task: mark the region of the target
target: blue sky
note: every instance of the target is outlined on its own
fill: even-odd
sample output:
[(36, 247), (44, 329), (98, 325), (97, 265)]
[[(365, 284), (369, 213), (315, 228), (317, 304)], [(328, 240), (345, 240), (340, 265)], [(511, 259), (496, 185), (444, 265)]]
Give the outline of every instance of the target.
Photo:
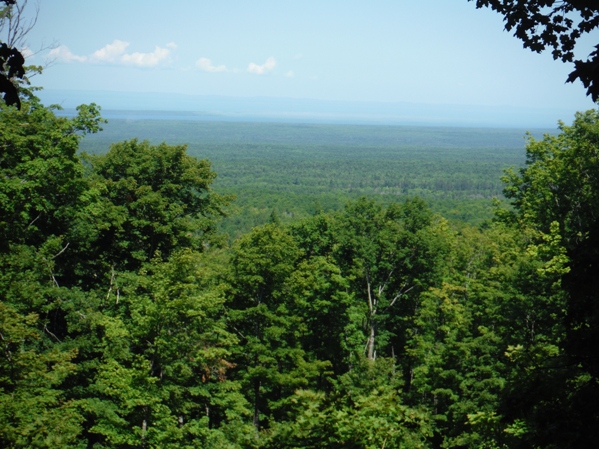
[[(262, 97), (371, 102), (406, 102), (423, 104), (505, 106), (555, 111), (556, 119), (569, 120), (573, 112), (594, 107), (580, 84), (564, 84), (571, 66), (553, 60), (549, 53), (538, 55), (522, 48), (521, 42), (503, 30), (502, 17), (489, 10), (476, 10), (474, 3), (463, 0), (301, 0), (217, 0), (172, 0), (168, 2), (153, 0), (41, 0), (38, 22), (27, 38), (27, 44), (34, 51), (42, 45), (57, 44), (53, 50), (44, 50), (29, 58), (28, 63), (42, 63), (48, 56), (55, 61), (33, 82), (50, 90), (106, 91), (242, 97)], [(593, 43), (591, 38), (582, 44), (581, 56), (588, 54)]]

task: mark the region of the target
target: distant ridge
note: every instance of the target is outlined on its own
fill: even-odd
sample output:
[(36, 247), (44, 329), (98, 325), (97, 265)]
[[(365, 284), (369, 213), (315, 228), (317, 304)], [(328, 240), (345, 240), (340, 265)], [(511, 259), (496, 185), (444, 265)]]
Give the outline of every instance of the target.
[(499, 106), (431, 104), (344, 101), (267, 97), (200, 96), (176, 94), (102, 91), (58, 90), (42, 90), (39, 95), (45, 104), (58, 104), (68, 110), (80, 104), (94, 102), (102, 106), (104, 116), (116, 118), (174, 120), (231, 121), (350, 124), (430, 126), (519, 128), (556, 128), (558, 119), (569, 123), (573, 117), (575, 110)]

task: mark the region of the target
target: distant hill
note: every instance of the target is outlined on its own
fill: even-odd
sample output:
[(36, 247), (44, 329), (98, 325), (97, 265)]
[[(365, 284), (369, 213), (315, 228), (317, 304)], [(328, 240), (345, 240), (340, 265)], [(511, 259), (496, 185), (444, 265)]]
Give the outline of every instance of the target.
[(80, 104), (94, 102), (102, 106), (105, 117), (112, 118), (197, 120), (206, 121), (232, 121), (306, 123), (389, 125), (517, 128), (555, 128), (558, 120), (570, 121), (575, 111), (563, 109), (527, 108), (504, 106), (429, 104), (341, 101), (268, 97), (246, 97), (200, 96), (177, 94), (102, 91), (57, 90), (42, 90), (39, 95), (45, 104), (58, 104), (68, 110)]

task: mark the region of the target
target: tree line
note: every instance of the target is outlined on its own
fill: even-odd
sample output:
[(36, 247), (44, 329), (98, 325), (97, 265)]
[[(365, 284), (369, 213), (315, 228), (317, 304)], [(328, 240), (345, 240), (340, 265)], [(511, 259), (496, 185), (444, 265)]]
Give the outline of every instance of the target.
[[(90, 153), (104, 153), (112, 142), (127, 140), (135, 136), (157, 144), (165, 140), (172, 144), (188, 143), (188, 154), (209, 158), (219, 175), (214, 186), (220, 192), (235, 195), (236, 199), (228, 208), (230, 213), (218, 226), (233, 237), (248, 232), (253, 226), (265, 224), (274, 209), (284, 223), (310, 215), (317, 210), (328, 212), (340, 210), (346, 202), (364, 196), (375, 198), (382, 204), (400, 201), (408, 197), (419, 196), (448, 219), (460, 219), (471, 224), (478, 224), (492, 217), (491, 197), (503, 198), (502, 170), (512, 165), (521, 166), (524, 162), (524, 130), (482, 129), (423, 128), (380, 126), (305, 125), (294, 124), (199, 122), (172, 120), (111, 120), (102, 133), (86, 136), (79, 148)], [(539, 130), (535, 130), (538, 138), (544, 134)]]

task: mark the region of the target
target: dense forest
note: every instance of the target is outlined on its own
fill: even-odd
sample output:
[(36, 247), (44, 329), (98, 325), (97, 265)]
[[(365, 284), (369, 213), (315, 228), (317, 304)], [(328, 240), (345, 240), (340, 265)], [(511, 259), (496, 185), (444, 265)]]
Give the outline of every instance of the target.
[[(525, 155), (502, 178), (508, 206), (495, 205), (493, 218), (474, 224), (446, 219), (409, 189), (400, 195), (368, 195), (360, 190), (340, 207), (320, 208), (290, 218), (271, 210), (267, 222), (231, 239), (219, 224), (235, 202), (225, 182), (221, 192), (212, 164), (184, 145), (129, 139), (81, 153), (79, 143), (104, 125), (96, 105), (80, 106), (76, 117), (62, 117), (31, 95), (18, 107), (0, 105), (0, 310), (0, 447), (12, 448), (570, 448), (592, 447), (599, 437), (598, 286), (596, 271), (599, 254), (599, 110), (577, 114), (571, 127), (560, 123), (559, 134), (527, 138)], [(295, 163), (299, 185), (313, 185), (315, 196), (359, 166), (370, 163), (361, 144), (349, 148), (348, 166), (343, 166), (315, 141), (313, 167)], [(497, 193), (497, 181), (484, 174), (463, 177), (485, 191), (481, 202)], [(390, 153), (388, 172), (366, 183), (364, 190), (383, 182), (407, 161)], [(245, 175), (227, 173), (224, 161), (219, 174), (231, 184)], [(273, 143), (268, 164), (283, 164)], [(320, 179), (304, 177), (329, 171), (334, 175)], [(425, 165), (414, 179), (427, 182)], [(288, 153), (294, 152), (290, 143), (280, 145)]]
[[(266, 223), (274, 211), (284, 223), (309, 216), (318, 211), (329, 212), (341, 210), (348, 201), (367, 195), (384, 205), (418, 195), (436, 212), (448, 219), (478, 225), (493, 217), (492, 197), (502, 198), (503, 185), (500, 179), (505, 167), (524, 165), (525, 129), (505, 129), (387, 126), (234, 122), (210, 122), (153, 118), (149, 120), (130, 113), (119, 119), (111, 119), (103, 128), (103, 132), (87, 136), (81, 143), (81, 149), (92, 154), (104, 154), (111, 143), (136, 138), (158, 144), (166, 140), (171, 144), (187, 144), (189, 155), (209, 159), (218, 175), (213, 187), (220, 192), (235, 196), (235, 201), (227, 207), (228, 215), (219, 223), (219, 228), (234, 238), (248, 232), (252, 227)], [(536, 138), (556, 130), (530, 130)], [(60, 113), (73, 115), (72, 110)]]
[[(228, 448), (232, 449), (385, 448), (553, 449), (594, 447), (599, 438), (599, 216), (599, 109), (577, 113), (571, 126), (560, 122), (557, 133), (527, 134), (523, 153), (519, 131), (433, 128), (379, 127), (171, 122), (166, 129), (155, 121), (117, 121), (107, 126), (96, 104), (83, 105), (67, 116), (56, 106), (43, 106), (27, 78), (42, 68), (27, 66), (19, 45), (29, 29), (20, 22), (22, 9), (15, 0), (0, 0), (0, 31), (8, 19), (8, 39), (0, 44), (0, 349), (0, 448)], [(567, 81), (580, 81), (594, 101), (599, 100), (599, 46), (583, 61), (573, 52), (579, 38), (599, 27), (597, 2), (478, 0), (475, 6), (495, 9), (525, 47), (575, 65)]]

